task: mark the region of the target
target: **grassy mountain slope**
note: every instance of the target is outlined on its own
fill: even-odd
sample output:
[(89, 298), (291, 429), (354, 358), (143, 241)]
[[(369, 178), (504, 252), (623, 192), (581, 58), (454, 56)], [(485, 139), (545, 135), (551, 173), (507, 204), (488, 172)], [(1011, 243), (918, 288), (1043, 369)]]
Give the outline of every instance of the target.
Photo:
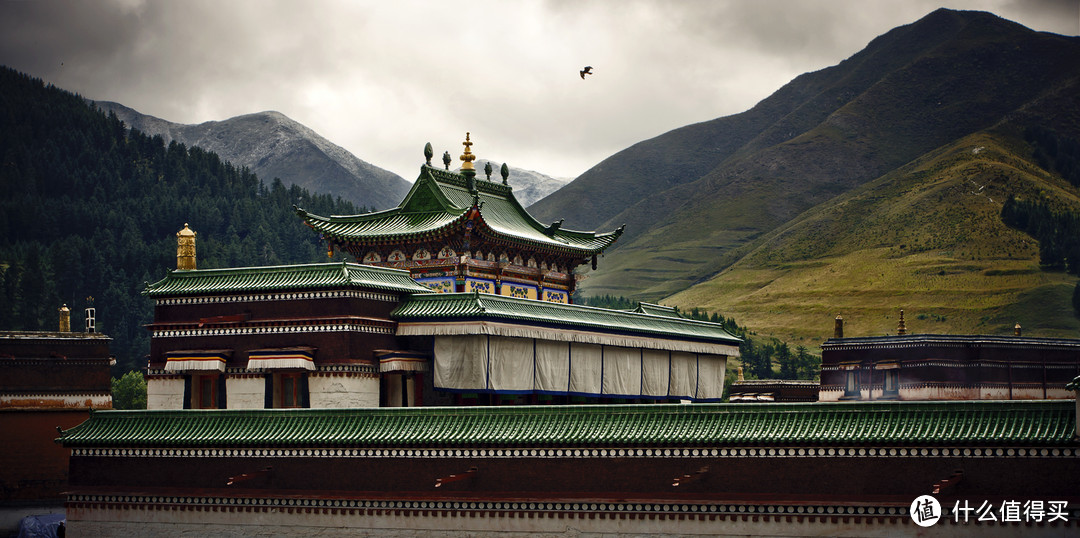
[(896, 332), (898, 311), (905, 308), (908, 329), (920, 333), (1009, 333), (1017, 321), (1031, 334), (1075, 337), (1080, 325), (1069, 303), (1076, 277), (1039, 269), (1037, 243), (1025, 234), (1006, 227), (1000, 219), (1001, 206), (1008, 195), (1052, 201), (1057, 206), (1080, 212), (1080, 191), (1031, 163), (1026, 143), (1002, 130), (990, 130), (968, 136), (872, 182), (814, 208), (749, 245), (741, 259), (714, 278), (670, 297), (670, 304), (703, 306), (730, 315), (767, 334), (818, 342), (831, 334), (833, 316), (844, 315), (847, 335), (877, 335)]
[(1080, 74), (1080, 39), (1038, 33), (986, 13), (939, 10), (917, 22), (889, 32), (840, 65), (812, 74), (822, 90), (764, 129), (701, 178), (654, 192), (600, 225), (601, 230), (626, 221), (627, 233), (581, 286), (587, 294), (633, 295), (645, 299), (656, 299), (675, 293), (711, 276), (738, 260), (741, 247), (818, 205), (883, 176), (929, 152), (992, 126)]

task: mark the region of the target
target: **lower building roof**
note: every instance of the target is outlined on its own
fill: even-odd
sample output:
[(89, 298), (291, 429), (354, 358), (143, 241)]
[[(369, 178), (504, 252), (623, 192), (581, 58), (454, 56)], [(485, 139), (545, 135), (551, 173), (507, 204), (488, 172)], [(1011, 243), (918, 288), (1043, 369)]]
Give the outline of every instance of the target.
[(810, 403), (745, 405), (738, 404), (463, 407), (270, 410), (101, 411), (79, 426), (62, 432), (58, 441), (67, 447), (231, 448), (297, 447), (359, 448), (406, 447), (510, 447), (514, 448), (584, 446), (611, 447), (686, 446), (710, 447), (737, 446), (1073, 446), (1077, 412), (1073, 401), (938, 401), (922, 402)]
[(402, 293), (431, 293), (430, 289), (413, 281), (408, 271), (343, 262), (236, 268), (189, 270), (173, 270), (163, 279), (146, 287), (142, 294), (152, 297), (165, 297), (244, 292), (256, 292), (286, 290), (344, 288), (363, 288)]
[(451, 332), (425, 331), (422, 326), (448, 322), (462, 327), (461, 321), (477, 321), (509, 322), (567, 329), (638, 335), (656, 338), (705, 342), (720, 345), (717, 351), (706, 351), (736, 356), (741, 339), (730, 334), (720, 324), (683, 318), (675, 316), (606, 309), (572, 304), (565, 304), (474, 292), (413, 295), (404, 300), (390, 315), (399, 322), (399, 334), (413, 335), (428, 334), (463, 334), (468, 332)]

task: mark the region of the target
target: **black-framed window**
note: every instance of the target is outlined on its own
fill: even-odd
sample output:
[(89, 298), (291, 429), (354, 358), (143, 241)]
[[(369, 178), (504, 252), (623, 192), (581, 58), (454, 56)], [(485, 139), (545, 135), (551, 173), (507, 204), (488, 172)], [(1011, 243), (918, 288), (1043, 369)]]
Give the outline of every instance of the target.
[(844, 398), (853, 399), (861, 397), (860, 372), (858, 369), (845, 370), (845, 383)]
[(184, 409), (226, 409), (226, 396), (224, 375), (215, 372), (211, 374), (192, 374), (185, 376)]
[(899, 369), (884, 369), (883, 392), (883, 396), (898, 396), (899, 392)]
[(266, 374), (266, 389), (265, 408), (309, 408), (309, 399), (307, 377), (306, 372), (298, 371), (287, 371)]

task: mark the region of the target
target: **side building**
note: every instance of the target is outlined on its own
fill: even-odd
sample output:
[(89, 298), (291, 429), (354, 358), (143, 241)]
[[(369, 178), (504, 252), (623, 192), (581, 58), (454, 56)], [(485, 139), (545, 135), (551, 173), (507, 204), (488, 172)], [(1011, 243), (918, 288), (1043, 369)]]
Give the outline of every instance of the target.
[(1080, 340), (1022, 336), (1019, 324), (1013, 336), (909, 334), (904, 323), (902, 310), (897, 335), (874, 337), (843, 337), (842, 319), (838, 317), (834, 337), (822, 343), (822, 363), (819, 401), (918, 400), (1023, 400), (1070, 399), (1076, 395), (1065, 386), (1080, 374)]
[(110, 355), (110, 337), (94, 332), (70, 332), (70, 311), (65, 306), (60, 309), (60, 331), (0, 331), (0, 430), (3, 440), (0, 444), (0, 533), (14, 535), (21, 517), (29, 515), (64, 512), (65, 491), (68, 487), (68, 467), (70, 451), (54, 442), (58, 428), (71, 428), (87, 420), (92, 409), (110, 409), (112, 405), (110, 367), (114, 362)]

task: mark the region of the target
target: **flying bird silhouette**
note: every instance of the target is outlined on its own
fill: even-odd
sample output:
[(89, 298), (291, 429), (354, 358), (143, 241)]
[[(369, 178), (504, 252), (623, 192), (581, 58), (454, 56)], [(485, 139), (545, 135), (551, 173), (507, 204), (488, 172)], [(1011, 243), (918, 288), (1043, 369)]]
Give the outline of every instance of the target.
[(582, 79), (584, 80), (586, 75), (589, 74), (593, 74), (592, 71), (593, 68), (590, 66), (586, 66), (579, 72)]

